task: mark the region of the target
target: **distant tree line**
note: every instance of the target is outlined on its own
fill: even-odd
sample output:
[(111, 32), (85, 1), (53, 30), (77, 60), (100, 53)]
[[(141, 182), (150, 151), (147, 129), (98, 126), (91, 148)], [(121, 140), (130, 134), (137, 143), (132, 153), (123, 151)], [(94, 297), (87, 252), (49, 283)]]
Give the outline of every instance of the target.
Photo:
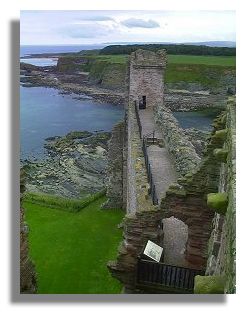
[(110, 45), (100, 50), (100, 54), (112, 55), (125, 54), (129, 54), (139, 49), (143, 49), (155, 51), (162, 49), (166, 49), (168, 54), (177, 55), (202, 55), (225, 56), (236, 56), (236, 48), (222, 47), (211, 47), (203, 45), (198, 46), (196, 45), (174, 44), (136, 44), (134, 45)]

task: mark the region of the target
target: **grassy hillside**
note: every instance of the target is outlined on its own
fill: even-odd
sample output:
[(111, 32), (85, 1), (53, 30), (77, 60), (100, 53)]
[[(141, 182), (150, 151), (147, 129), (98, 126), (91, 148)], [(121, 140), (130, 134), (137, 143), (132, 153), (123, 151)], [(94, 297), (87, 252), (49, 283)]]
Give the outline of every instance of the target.
[(201, 55), (224, 56), (236, 56), (236, 48), (228, 47), (214, 47), (203, 45), (198, 45), (176, 44), (158, 44), (139, 44), (117, 45), (110, 45), (105, 47), (100, 50), (99, 54), (107, 55), (111, 55), (111, 54), (115, 55), (128, 54), (128, 55), (137, 50), (141, 49), (153, 51), (157, 51), (161, 49), (165, 49), (169, 55)]
[[(198, 83), (207, 88), (216, 88), (222, 85), (226, 86), (229, 82), (233, 81), (233, 77), (235, 77), (235, 70), (236, 58), (232, 56), (203, 56), (181, 55), (168, 55), (168, 62), (167, 67), (165, 71), (165, 79), (166, 83), (177, 83), (181, 82), (188, 83)], [(128, 55), (99, 55), (95, 58), (97, 63), (107, 63), (108, 69), (115, 64), (120, 64), (123, 66), (127, 61)], [(116, 77), (121, 77), (117, 75)]]
[(122, 236), (122, 230), (117, 228), (123, 217), (123, 212), (119, 210), (101, 210), (100, 205), (105, 201), (105, 197), (101, 197), (78, 212), (74, 213), (56, 209), (41, 205), (35, 204), (25, 201), (24, 204), (26, 220), (30, 229), (29, 236), (30, 250), (30, 254), (35, 264), (38, 282), (38, 293), (43, 294), (83, 294), (120, 293), (122, 287), (119, 282), (112, 278), (107, 269), (106, 263), (116, 257), (117, 248)]
[[(165, 83), (180, 83), (184, 84), (189, 83), (195, 83), (200, 85), (205, 88), (211, 88), (215, 90), (218, 88), (222, 88), (224, 90), (231, 86), (235, 86), (235, 74), (236, 56), (222, 56), (172, 55), (168, 55), (168, 63), (165, 72)], [(125, 76), (127, 69), (126, 65), (128, 59), (128, 55), (105, 55), (102, 54), (98, 55), (79, 56), (72, 58), (59, 59), (58, 68), (62, 71), (67, 71), (71, 70), (76, 71), (90, 71), (90, 81), (99, 84), (104, 87), (109, 88), (122, 88), (125, 83)]]
[(165, 79), (167, 83), (176, 83), (180, 82), (193, 83), (199, 83), (205, 87), (217, 87), (224, 84), (226, 85), (227, 83), (222, 81), (229, 77), (229, 79), (235, 77), (235, 68), (233, 67), (213, 65), (195, 64), (177, 64), (173, 63), (168, 65), (165, 75)]
[[(168, 55), (168, 63), (171, 64), (202, 64), (206, 65), (223, 66), (235, 66), (236, 62), (236, 57), (234, 56), (205, 56), (183, 55)], [(124, 63), (127, 61), (128, 55), (99, 55), (94, 58), (97, 60), (103, 60), (108, 61), (112, 63)]]
[(210, 66), (235, 66), (236, 64), (236, 57), (234, 56), (202, 56), (182, 55), (168, 55), (168, 63), (173, 64), (201, 64)]

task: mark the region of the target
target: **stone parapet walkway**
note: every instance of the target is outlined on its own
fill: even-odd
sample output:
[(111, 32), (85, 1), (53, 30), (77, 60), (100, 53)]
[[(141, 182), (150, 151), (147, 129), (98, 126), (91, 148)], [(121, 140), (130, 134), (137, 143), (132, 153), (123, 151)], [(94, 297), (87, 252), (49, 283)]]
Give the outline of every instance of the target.
[[(153, 108), (148, 108), (143, 110), (139, 110), (139, 116), (142, 129), (142, 135), (150, 139), (155, 131), (154, 136), (159, 141), (152, 143), (149, 139), (147, 147), (148, 160), (149, 160), (151, 171), (156, 194), (159, 205), (160, 203), (170, 185), (171, 184), (176, 182), (177, 176), (172, 158), (169, 153), (167, 147), (165, 147), (165, 141), (162, 133), (158, 126), (155, 122)], [(163, 224), (164, 240), (163, 244), (164, 252), (164, 263), (171, 265), (182, 266), (186, 266), (185, 264), (184, 255), (185, 247), (188, 235), (188, 229), (186, 225), (178, 219), (171, 217), (163, 220)]]
[(164, 139), (161, 131), (158, 126), (155, 122), (154, 118), (154, 114), (152, 108), (148, 108), (150, 109), (139, 110), (140, 121), (142, 128), (142, 133), (143, 137), (147, 135), (148, 138), (152, 138), (154, 133), (154, 137), (158, 139), (163, 145), (151, 144), (151, 140), (147, 148), (147, 152), (149, 159), (150, 166), (156, 190), (156, 193), (159, 203), (170, 185), (176, 181), (177, 177), (175, 169), (168, 151), (164, 143)]

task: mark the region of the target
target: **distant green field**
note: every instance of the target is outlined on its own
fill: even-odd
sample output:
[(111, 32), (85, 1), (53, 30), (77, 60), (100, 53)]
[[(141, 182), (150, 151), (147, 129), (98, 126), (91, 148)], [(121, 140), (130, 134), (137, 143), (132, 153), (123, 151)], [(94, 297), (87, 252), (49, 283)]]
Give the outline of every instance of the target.
[(24, 202), (26, 220), (30, 229), (29, 236), (29, 244), (31, 257), (34, 262), (37, 274), (38, 286), (38, 293), (43, 294), (109, 294), (120, 293), (122, 288), (119, 282), (112, 278), (106, 267), (107, 262), (116, 258), (117, 248), (122, 237), (122, 230), (118, 229), (117, 225), (121, 222), (124, 214), (121, 210), (101, 210), (100, 206), (107, 198), (102, 197), (76, 213), (67, 212), (28, 202)]
[[(168, 63), (173, 64), (202, 64), (206, 65), (227, 66), (235, 66), (236, 64), (236, 57), (234, 56), (203, 56), (181, 55), (168, 55)], [(108, 61), (115, 63), (125, 63), (128, 57), (128, 55), (97, 55), (96, 59)]]
[(168, 55), (168, 62), (174, 64), (202, 64), (207, 65), (226, 66), (235, 66), (236, 64), (236, 57), (234, 56), (202, 56), (182, 55)]
[(111, 62), (112, 63), (122, 63), (122, 64), (126, 63), (127, 59), (128, 59), (128, 55), (96, 55), (98, 56), (92, 57), (98, 60), (107, 61)]

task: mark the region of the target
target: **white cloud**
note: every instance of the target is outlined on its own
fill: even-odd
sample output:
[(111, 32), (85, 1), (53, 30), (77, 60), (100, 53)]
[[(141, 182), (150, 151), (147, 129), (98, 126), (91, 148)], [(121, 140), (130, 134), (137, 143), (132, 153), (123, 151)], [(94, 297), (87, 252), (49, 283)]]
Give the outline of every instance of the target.
[(49, 44), (53, 45), (60, 44), (96, 44), (104, 42), (183, 42), (218, 40), (224, 40), (234, 41), (236, 36), (235, 19), (235, 11), (148, 11), (144, 10), (140, 11), (81, 11), (78, 10), (74, 11), (51, 11), (21, 11), (21, 43), (41, 45)]
[(134, 18), (130, 18), (123, 21), (121, 21), (121, 24), (129, 28), (156, 28), (160, 27), (159, 23), (158, 23), (155, 21), (150, 19), (148, 20), (138, 19)]

